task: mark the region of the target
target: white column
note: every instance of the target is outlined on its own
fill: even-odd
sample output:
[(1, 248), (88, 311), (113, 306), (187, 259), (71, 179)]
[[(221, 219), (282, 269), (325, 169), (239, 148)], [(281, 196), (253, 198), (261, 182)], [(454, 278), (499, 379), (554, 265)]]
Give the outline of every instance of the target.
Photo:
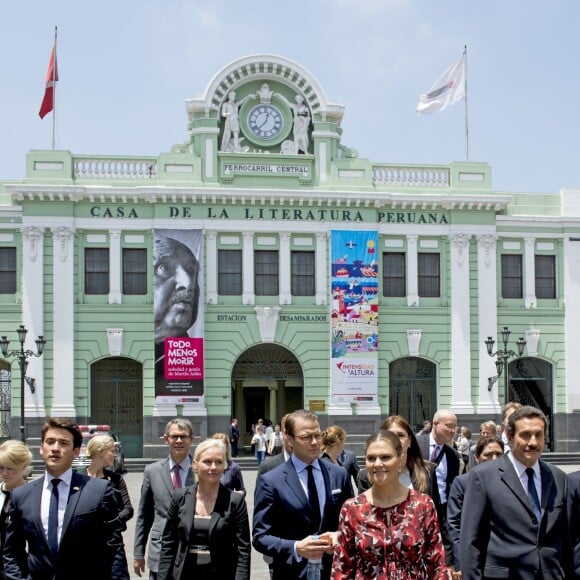
[(457, 414), (473, 414), (473, 406), (471, 400), (471, 354), (470, 350), (471, 342), (470, 313), (469, 246), (470, 234), (459, 233), (450, 236), (451, 253), (451, 339), (452, 395), (451, 410)]
[(578, 344), (575, 338), (580, 327), (580, 301), (576, 299), (580, 285), (580, 241), (571, 241), (569, 236), (566, 236), (563, 246), (564, 284), (564, 298), (566, 302), (565, 329), (565, 358), (566, 380), (566, 413), (572, 413), (580, 408), (580, 381), (575, 379), (580, 376), (580, 357), (578, 353)]
[(326, 257), (326, 244), (327, 236), (326, 232), (316, 232), (316, 253), (315, 264), (316, 286), (315, 290), (316, 296), (316, 305), (325, 305), (327, 301), (326, 298), (329, 292), (328, 283), (328, 269)]
[(291, 288), (291, 269), (290, 246), (290, 232), (281, 232), (279, 235), (280, 244), (279, 259), (279, 278), (280, 282), (279, 303), (281, 305), (288, 305), (292, 303)]
[(245, 232), (243, 235), (243, 248), (242, 252), (243, 256), (243, 304), (248, 305), (252, 305), (255, 303), (254, 284), (254, 251), (253, 246), (254, 234), (251, 232)]
[[(26, 348), (38, 352), (34, 342), (39, 336), (44, 335), (44, 318), (43, 297), (44, 281), (43, 276), (44, 228), (34, 227), (23, 227), (21, 231), (23, 244), (22, 258), (23, 262), (22, 271), (22, 312), (22, 322), (28, 331)], [(35, 393), (25, 384), (25, 417), (45, 417), (46, 413), (44, 401), (44, 356), (39, 357), (31, 357), (25, 375), (34, 379)], [(51, 350), (52, 345), (48, 345)]]
[(537, 301), (535, 293), (535, 237), (531, 236), (526, 236), (524, 240), (524, 285), (525, 307), (528, 308), (535, 308), (537, 305)]
[[(491, 358), (487, 353), (485, 341), (490, 335), (497, 341), (497, 256), (496, 252), (497, 240), (496, 235), (486, 234), (477, 237), (477, 272), (478, 286), (477, 290), (478, 302), (478, 341), (479, 361), (478, 384), (478, 400), (476, 413), (482, 415), (491, 415), (500, 413), (500, 406), (498, 400), (498, 381), (493, 384), (491, 392), (488, 388), (488, 378), (496, 375), (495, 358)], [(501, 385), (504, 379), (500, 378)]]
[(53, 242), (53, 293), (54, 315), (53, 330), (54, 342), (52, 346), (54, 354), (54, 365), (55, 373), (51, 414), (55, 416), (74, 417), (76, 413), (74, 402), (74, 337), (74, 229), (67, 227), (52, 228)]
[(217, 277), (218, 277), (217, 268), (218, 257), (217, 248), (217, 236), (215, 231), (207, 231), (206, 232), (206, 256), (205, 265), (207, 297), (207, 304), (217, 304), (218, 300)]
[(407, 306), (419, 306), (418, 283), (418, 254), (417, 256), (418, 239), (418, 235), (407, 235)]
[(122, 300), (121, 281), (121, 272), (122, 268), (121, 263), (121, 245), (120, 241), (121, 235), (121, 230), (115, 229), (111, 229), (109, 232), (109, 287), (108, 304), (121, 304)]

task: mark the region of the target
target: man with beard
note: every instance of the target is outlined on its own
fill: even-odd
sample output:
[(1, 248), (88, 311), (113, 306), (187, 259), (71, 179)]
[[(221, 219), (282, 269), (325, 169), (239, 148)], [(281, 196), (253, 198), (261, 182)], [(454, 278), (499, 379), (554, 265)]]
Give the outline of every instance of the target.
[[(197, 320), (200, 294), (198, 278), (199, 274), (199, 262), (191, 250), (184, 244), (174, 239), (157, 235), (154, 240), (154, 307), (155, 371), (157, 391), (158, 395), (163, 393), (167, 384), (164, 371), (165, 338), (188, 337), (188, 331)], [(202, 381), (191, 381), (193, 389), (189, 394), (202, 394)]]

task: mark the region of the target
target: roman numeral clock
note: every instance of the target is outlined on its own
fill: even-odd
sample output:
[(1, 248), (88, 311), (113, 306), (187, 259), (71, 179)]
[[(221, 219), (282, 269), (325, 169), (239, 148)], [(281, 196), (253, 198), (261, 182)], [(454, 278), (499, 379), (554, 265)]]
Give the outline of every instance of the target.
[(279, 93), (273, 91), (268, 84), (264, 83), (259, 90), (255, 91), (254, 95), (241, 106), (239, 116), (241, 129), (244, 136), (248, 141), (261, 148), (268, 148), (278, 146), (292, 132), (292, 112), (287, 103), (287, 99)]
[(251, 108), (248, 114), (247, 119), (248, 126), (251, 132), (259, 138), (268, 141), (273, 140), (280, 134), (284, 127), (284, 118), (278, 107), (272, 104), (258, 104)]

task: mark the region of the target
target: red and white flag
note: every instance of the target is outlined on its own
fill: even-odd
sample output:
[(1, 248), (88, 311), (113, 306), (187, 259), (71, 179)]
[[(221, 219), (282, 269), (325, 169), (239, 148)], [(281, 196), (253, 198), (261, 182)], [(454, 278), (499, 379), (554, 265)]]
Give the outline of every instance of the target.
[(460, 59), (446, 70), (441, 76), (433, 85), (427, 94), (420, 95), (416, 110), (417, 114), (427, 114), (440, 112), (444, 110), (449, 106), (457, 103), (465, 99), (466, 91), (466, 77), (465, 52)]
[(54, 105), (54, 98), (55, 84), (58, 80), (58, 74), (56, 54), (56, 44), (52, 50), (49, 62), (45, 81), (46, 85), (44, 96), (39, 112), (40, 119), (43, 119), (49, 112), (53, 111)]

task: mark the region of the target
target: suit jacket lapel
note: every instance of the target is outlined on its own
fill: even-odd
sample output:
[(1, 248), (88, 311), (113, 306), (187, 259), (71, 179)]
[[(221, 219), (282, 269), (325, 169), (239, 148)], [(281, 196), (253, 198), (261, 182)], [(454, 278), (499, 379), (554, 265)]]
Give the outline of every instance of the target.
[(296, 496), (304, 506), (308, 508), (310, 514), (310, 505), (306, 494), (303, 489), (302, 484), (290, 457), (290, 459), (284, 464), (284, 480), (289, 490), (296, 495)]
[(554, 479), (549, 469), (541, 461), (539, 462), (541, 478), (542, 486), (541, 509), (542, 518), (546, 510), (548, 501), (552, 493), (552, 490), (555, 485)]
[(319, 463), (321, 470), (325, 486), (325, 496), (324, 507), (322, 515), (322, 522), (324, 522), (327, 511), (331, 505), (332, 492), (331, 487), (329, 470), (327, 468), (324, 464), (324, 461), (319, 460), (318, 464)]
[(170, 463), (169, 458), (164, 459), (159, 465), (160, 471), (160, 477), (170, 494), (172, 494), (174, 490), (173, 489), (173, 484), (171, 478), (170, 469), (169, 467)]
[(498, 460), (498, 467), (502, 480), (532, 516), (534, 514), (532, 506), (519, 478), (515, 468), (507, 456), (503, 455)]
[(61, 541), (65, 534), (68, 526), (75, 511), (81, 494), (81, 490), (88, 481), (77, 473), (73, 471), (68, 499), (63, 521), (61, 537)]
[[(42, 494), (45, 481), (45, 477), (44, 476), (31, 482), (27, 485), (31, 486), (31, 505), (35, 507), (31, 510), (33, 522), (46, 541), (46, 536), (41, 517)], [(46, 542), (47, 551), (48, 549), (48, 542)]]

